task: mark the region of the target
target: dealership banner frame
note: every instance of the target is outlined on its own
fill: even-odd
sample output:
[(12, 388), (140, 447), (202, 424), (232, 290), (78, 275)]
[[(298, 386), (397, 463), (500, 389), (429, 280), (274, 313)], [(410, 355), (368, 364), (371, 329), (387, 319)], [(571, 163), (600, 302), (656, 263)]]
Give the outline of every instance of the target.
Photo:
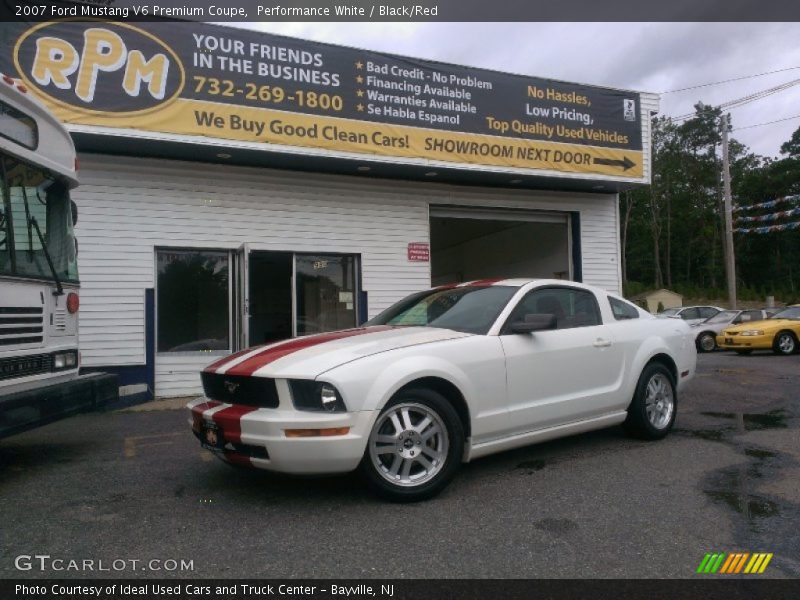
[(324, 151), (330, 155), (394, 158), (407, 164), (442, 164), (518, 172), (595, 176), (641, 183), (644, 176), (644, 146), (649, 124), (643, 122), (641, 93), (480, 69), (320, 43), (199, 22), (125, 23), (94, 19), (70, 19), (53, 22), (1, 23), (0, 32), (6, 48), (0, 55), (0, 70), (19, 78), (67, 125), (120, 130), (134, 138), (154, 133), (172, 135), (181, 142), (189, 136), (246, 143), (254, 148), (283, 152), (288, 147)]

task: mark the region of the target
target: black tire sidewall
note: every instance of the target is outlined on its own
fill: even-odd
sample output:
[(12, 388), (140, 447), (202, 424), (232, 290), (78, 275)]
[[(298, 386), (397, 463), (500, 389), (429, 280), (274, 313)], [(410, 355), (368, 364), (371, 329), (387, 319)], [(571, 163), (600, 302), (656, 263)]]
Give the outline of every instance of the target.
[[(699, 352), (712, 352), (716, 347), (716, 343), (715, 336), (708, 332), (703, 332), (698, 336), (696, 345)], [(709, 350), (705, 350), (702, 345), (702, 340), (707, 337), (710, 337), (712, 341), (712, 348)]]
[[(661, 439), (669, 433), (676, 420), (678, 405), (678, 397), (676, 385), (673, 375), (667, 367), (660, 363), (651, 362), (643, 370), (637, 384), (633, 399), (628, 409), (628, 415), (625, 422), (625, 428), (630, 434), (642, 439), (653, 440)], [(659, 373), (665, 375), (672, 389), (674, 406), (670, 422), (663, 429), (658, 429), (651, 424), (646, 413), (646, 391), (647, 385), (653, 376)]]
[[(418, 486), (411, 488), (393, 485), (378, 473), (370, 457), (368, 437), (364, 455), (360, 464), (359, 470), (369, 486), (382, 497), (395, 502), (413, 502), (428, 499), (436, 495), (447, 485), (461, 465), (465, 440), (464, 432), (460, 417), (451, 403), (437, 392), (429, 389), (416, 388), (403, 391), (395, 395), (380, 411), (375, 423), (391, 408), (399, 403), (412, 402), (423, 405), (436, 412), (442, 420), (447, 430), (449, 446), (444, 468), (430, 480)], [(371, 427), (369, 436), (373, 433)]]

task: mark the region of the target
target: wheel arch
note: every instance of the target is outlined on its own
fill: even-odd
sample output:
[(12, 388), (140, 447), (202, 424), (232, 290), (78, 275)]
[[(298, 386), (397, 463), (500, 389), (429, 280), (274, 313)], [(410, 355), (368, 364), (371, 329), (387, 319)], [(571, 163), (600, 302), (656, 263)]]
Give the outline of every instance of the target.
[(467, 440), (471, 435), (471, 419), (468, 405), (462, 391), (452, 382), (444, 378), (436, 376), (424, 376), (408, 382), (403, 385), (392, 394), (392, 397), (411, 390), (420, 388), (433, 390), (443, 396), (455, 409), (459, 417)]
[(673, 378), (673, 384), (677, 387), (677, 383), (679, 380), (679, 375), (677, 366), (672, 357), (664, 353), (658, 353), (651, 357), (644, 365), (643, 369), (647, 367), (649, 364), (656, 363), (661, 364), (668, 369)]

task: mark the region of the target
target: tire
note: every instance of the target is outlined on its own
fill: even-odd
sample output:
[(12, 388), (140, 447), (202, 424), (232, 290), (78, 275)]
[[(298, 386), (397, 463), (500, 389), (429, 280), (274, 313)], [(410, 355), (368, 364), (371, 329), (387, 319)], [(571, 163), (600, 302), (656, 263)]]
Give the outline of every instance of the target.
[(775, 354), (787, 356), (793, 354), (798, 351), (798, 342), (796, 336), (790, 331), (781, 331), (774, 337), (773, 350)]
[(735, 352), (737, 355), (744, 356), (750, 355), (752, 352), (752, 350), (735, 350)]
[(712, 332), (704, 332), (697, 336), (696, 345), (698, 352), (712, 352), (717, 348), (715, 334)]
[(673, 426), (677, 411), (677, 392), (673, 376), (669, 370), (661, 363), (651, 362), (644, 369), (637, 384), (633, 399), (628, 409), (628, 414), (623, 426), (630, 435), (639, 439), (654, 440), (661, 439), (667, 435)]
[(465, 438), (462, 423), (454, 407), (439, 393), (428, 389), (412, 389), (398, 393), (381, 412), (371, 430), (360, 469), (368, 485), (379, 495), (394, 502), (413, 502), (431, 498), (439, 493), (449, 483), (461, 464)]

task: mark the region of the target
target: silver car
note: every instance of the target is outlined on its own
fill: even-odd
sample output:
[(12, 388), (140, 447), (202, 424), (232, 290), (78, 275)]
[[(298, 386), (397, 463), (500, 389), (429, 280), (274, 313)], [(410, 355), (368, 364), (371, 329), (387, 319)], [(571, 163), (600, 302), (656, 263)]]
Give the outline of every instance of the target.
[(724, 309), (714, 306), (688, 306), (682, 307), (669, 308), (658, 313), (656, 316), (661, 317), (666, 317), (679, 318), (685, 321), (690, 325), (702, 322), (712, 317)]
[(770, 314), (766, 310), (750, 309), (744, 310), (723, 310), (706, 320), (691, 325), (696, 332), (696, 344), (698, 352), (710, 352), (717, 348), (715, 337), (725, 328), (731, 325), (735, 325), (751, 321), (755, 321), (769, 318)]

